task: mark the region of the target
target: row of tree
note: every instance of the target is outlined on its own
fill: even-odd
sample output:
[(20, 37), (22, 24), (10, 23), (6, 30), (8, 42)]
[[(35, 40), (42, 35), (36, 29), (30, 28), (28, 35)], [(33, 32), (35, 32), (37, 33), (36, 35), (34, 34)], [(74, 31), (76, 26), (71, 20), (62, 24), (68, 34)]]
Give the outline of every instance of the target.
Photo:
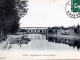
[(26, 0), (0, 0), (0, 39), (7, 36), (7, 34), (9, 34), (17, 32), (19, 27), (19, 22), (22, 16), (23, 18), (24, 14), (25, 16), (28, 10), (26, 7), (28, 6), (27, 2), (29, 1)]

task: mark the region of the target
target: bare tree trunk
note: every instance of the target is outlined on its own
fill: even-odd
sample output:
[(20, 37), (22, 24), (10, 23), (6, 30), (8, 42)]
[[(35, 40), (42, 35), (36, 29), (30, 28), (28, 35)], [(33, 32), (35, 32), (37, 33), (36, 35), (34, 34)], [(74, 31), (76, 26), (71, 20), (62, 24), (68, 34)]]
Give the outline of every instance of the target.
[(2, 31), (2, 27), (1, 29), (1, 38), (3, 33)]
[(2, 41), (2, 29), (0, 29), (0, 41)]
[(7, 37), (7, 33), (5, 32), (1, 29), (0, 30), (0, 41), (5, 40)]

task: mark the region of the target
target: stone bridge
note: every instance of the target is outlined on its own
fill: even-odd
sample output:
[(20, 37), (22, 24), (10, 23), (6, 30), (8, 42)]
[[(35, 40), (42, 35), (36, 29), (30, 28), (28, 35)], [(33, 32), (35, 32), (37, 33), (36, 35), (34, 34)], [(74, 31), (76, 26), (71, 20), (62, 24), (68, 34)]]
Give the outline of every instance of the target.
[(28, 34), (47, 34), (48, 33), (48, 29), (47, 31), (48, 27), (20, 27), (20, 31), (21, 30), (23, 29), (24, 31), (22, 32), (26, 32)]

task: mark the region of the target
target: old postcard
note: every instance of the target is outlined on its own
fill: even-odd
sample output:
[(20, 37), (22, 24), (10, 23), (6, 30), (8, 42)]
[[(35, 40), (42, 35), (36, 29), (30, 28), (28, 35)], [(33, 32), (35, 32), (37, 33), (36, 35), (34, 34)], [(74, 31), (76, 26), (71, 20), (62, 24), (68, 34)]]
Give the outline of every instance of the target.
[(0, 0), (0, 60), (23, 60), (27, 59), (32, 60), (32, 59), (36, 60), (39, 59), (43, 60), (54, 59), (52, 60), (61, 59), (80, 59), (80, 0)]

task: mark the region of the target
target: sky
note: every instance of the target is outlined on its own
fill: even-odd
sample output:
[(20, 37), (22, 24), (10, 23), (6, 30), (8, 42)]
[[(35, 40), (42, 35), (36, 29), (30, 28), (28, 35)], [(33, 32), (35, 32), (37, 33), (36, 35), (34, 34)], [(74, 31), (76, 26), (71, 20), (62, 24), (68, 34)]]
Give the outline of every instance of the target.
[(22, 19), (21, 17), (20, 23), (20, 27), (46, 27), (61, 26), (65, 26), (66, 27), (75, 25), (76, 26), (79, 22), (80, 24), (80, 19), (79, 21), (80, 18), (75, 19), (71, 18), (66, 14), (65, 9), (66, 3), (70, 0), (28, 0), (29, 2), (28, 3), (28, 7), (29, 9), (26, 15), (26, 17), (25, 15)]

